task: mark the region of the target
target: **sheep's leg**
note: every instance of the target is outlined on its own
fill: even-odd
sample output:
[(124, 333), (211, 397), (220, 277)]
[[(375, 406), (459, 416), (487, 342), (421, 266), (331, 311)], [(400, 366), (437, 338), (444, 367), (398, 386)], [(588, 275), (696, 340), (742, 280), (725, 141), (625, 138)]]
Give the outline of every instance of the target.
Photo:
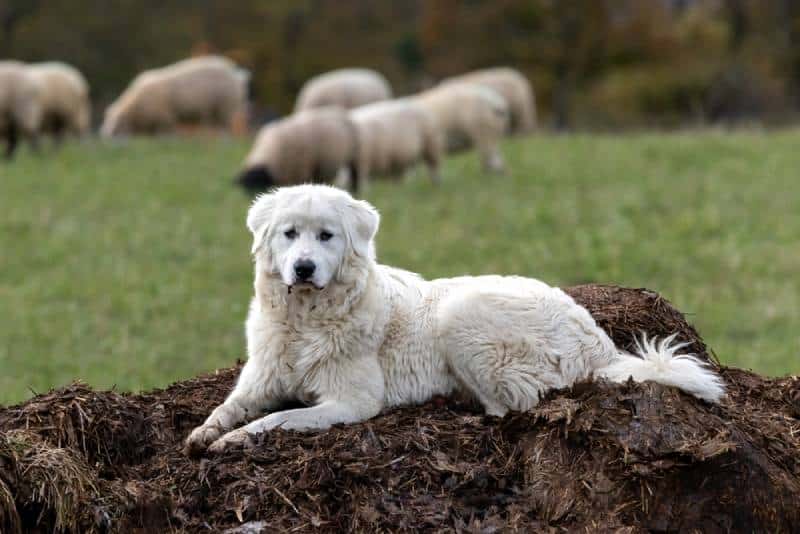
[(361, 183), (361, 178), (359, 172), (358, 165), (352, 162), (348, 165), (349, 173), (349, 188), (353, 194), (358, 194), (360, 189), (363, 189), (362, 185), (367, 185)]
[(429, 152), (425, 154), (424, 159), (427, 166), (430, 177), (433, 184), (437, 186), (441, 184), (442, 180), (440, 170), (439, 159), (440, 159), (438, 155)]
[(5, 156), (7, 160), (11, 160), (13, 158), (14, 154), (19, 142), (19, 132), (15, 124), (12, 122), (7, 129), (7, 147)]
[(52, 126), (53, 136), (54, 143), (56, 147), (60, 147), (63, 143), (68, 129), (68, 124), (66, 119), (62, 117), (58, 116), (54, 117)]
[(41, 154), (41, 144), (38, 135), (35, 133), (31, 133), (27, 135), (27, 140), (32, 150), (37, 156)]

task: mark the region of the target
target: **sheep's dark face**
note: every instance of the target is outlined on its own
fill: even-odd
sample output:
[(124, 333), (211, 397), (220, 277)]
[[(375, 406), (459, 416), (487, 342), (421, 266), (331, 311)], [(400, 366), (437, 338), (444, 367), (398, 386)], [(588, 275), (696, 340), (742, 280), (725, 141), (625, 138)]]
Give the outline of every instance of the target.
[(236, 180), (237, 183), (242, 186), (245, 190), (254, 195), (258, 193), (266, 191), (277, 185), (275, 180), (269, 169), (265, 166), (257, 166), (246, 169), (240, 173)]

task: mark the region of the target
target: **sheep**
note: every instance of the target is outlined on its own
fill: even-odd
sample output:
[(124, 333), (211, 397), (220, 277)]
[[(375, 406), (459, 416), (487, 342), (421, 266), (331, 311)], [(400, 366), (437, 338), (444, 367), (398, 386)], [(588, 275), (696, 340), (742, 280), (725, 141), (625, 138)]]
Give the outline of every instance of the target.
[(508, 102), (511, 118), (509, 132), (522, 134), (531, 132), (535, 127), (536, 119), (535, 96), (530, 83), (524, 75), (518, 71), (509, 67), (496, 67), (471, 72), (443, 80), (440, 85), (459, 83), (474, 83), (488, 87), (494, 90)]
[(485, 169), (495, 172), (504, 172), (504, 163), (499, 148), (499, 141), (507, 130), (509, 122), (509, 109), (505, 100), (493, 90), (476, 84), (450, 84), (432, 88), (413, 97), (434, 120), (442, 138), (446, 152), (454, 152), (466, 148), (474, 147), (478, 149)]
[(357, 175), (366, 184), (373, 174), (391, 175), (398, 176), (422, 159), (428, 166), (431, 179), (435, 185), (440, 182), (439, 167), (442, 156), (442, 138), (433, 120), (416, 101), (410, 98), (402, 98), (365, 105), (350, 111), (350, 117), (358, 131), (359, 149)]
[(84, 77), (78, 70), (71, 66), (60, 62), (46, 62), (27, 65), (27, 72), (36, 82), (39, 86), (42, 109), (42, 118), (40, 126), (40, 133), (52, 135), (56, 140), (60, 140), (64, 132), (82, 136), (88, 133), (90, 126), (91, 109), (89, 97), (89, 87)]
[(229, 128), (234, 114), (243, 111), (246, 106), (247, 89), (250, 73), (226, 58), (215, 56), (205, 56), (181, 61), (162, 68), (145, 71), (139, 74), (122, 94), (106, 111), (100, 134), (105, 137), (129, 134), (155, 134), (174, 131), (177, 125), (189, 123), (208, 125), (224, 129)]
[(379, 73), (369, 69), (357, 68), (349, 68), (331, 71), (312, 78), (305, 83), (299, 93), (295, 107), (295, 111), (319, 107), (332, 106), (338, 106), (347, 109), (351, 109), (379, 101), (387, 100), (392, 98), (392, 90), (387, 80)]
[(345, 110), (338, 108), (319, 108), (303, 111), (265, 125), (259, 133), (244, 163), (244, 167), (237, 179), (238, 183), (253, 194), (275, 186), (298, 184), (306, 182), (331, 183), (345, 176), (342, 172), (349, 171), (352, 191), (358, 191), (359, 177), (355, 167), (358, 142), (356, 130)]
[(35, 149), (37, 145), (37, 135), (42, 115), (42, 110), (38, 84), (30, 77), (23, 63), (15, 61), (0, 61), (0, 136), (4, 137), (7, 144), (6, 159), (11, 160), (18, 145), (20, 137), (26, 138)]

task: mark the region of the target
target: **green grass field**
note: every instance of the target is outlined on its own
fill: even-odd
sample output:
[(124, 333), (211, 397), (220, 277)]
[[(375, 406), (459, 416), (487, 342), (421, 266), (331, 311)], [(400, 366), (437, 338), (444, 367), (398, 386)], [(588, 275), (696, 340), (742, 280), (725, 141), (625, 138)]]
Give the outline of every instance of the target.
[[(535, 137), (508, 141), (503, 147), (512, 173), (504, 177), (484, 176), (473, 153), (447, 161), (442, 187), (433, 187), (422, 170), (403, 183), (375, 183), (366, 196), (383, 214), (378, 246), (380, 260), (432, 277), (487, 273), (515, 273), (539, 278), (557, 286), (598, 281), (656, 289), (685, 311), (723, 362), (774, 375), (800, 371), (800, 130), (775, 133), (700, 133), (667, 135)], [(123, 145), (73, 144), (39, 159), (24, 151), (13, 165), (0, 165), (0, 403), (9, 403), (80, 377), (95, 386), (133, 390), (158, 386), (230, 363), (244, 356), (243, 323), (252, 285), (249, 236), (243, 221), (250, 200), (229, 183), (249, 144), (246, 140), (169, 139), (131, 142)]]

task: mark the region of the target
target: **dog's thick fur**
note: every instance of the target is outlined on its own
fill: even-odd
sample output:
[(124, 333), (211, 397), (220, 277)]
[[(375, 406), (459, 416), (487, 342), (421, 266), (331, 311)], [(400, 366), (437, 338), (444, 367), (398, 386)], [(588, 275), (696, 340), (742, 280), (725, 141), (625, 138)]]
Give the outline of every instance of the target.
[[(218, 452), (257, 433), (277, 427), (296, 430), (323, 429), (337, 423), (351, 423), (372, 418), (384, 407), (418, 403), (459, 390), (474, 396), (491, 416), (533, 408), (547, 391), (572, 385), (576, 381), (600, 377), (619, 382), (653, 380), (679, 388), (706, 401), (716, 402), (724, 395), (722, 380), (690, 355), (675, 355), (680, 346), (667, 339), (660, 343), (643, 341), (637, 357), (619, 350), (584, 308), (559, 289), (534, 279), (496, 276), (467, 277), (426, 281), (411, 273), (375, 263), (374, 240), (380, 217), (372, 206), (330, 186), (306, 185), (284, 188), (256, 199), (246, 221), (254, 236), (255, 292), (246, 326), (248, 358), (234, 391), (187, 439), (187, 450)], [(297, 261), (316, 263), (314, 275), (304, 281), (297, 280)], [(262, 410), (273, 410), (286, 400), (301, 401), (310, 407), (274, 412), (262, 418)], [(236, 431), (234, 426), (248, 418), (254, 420)]]

